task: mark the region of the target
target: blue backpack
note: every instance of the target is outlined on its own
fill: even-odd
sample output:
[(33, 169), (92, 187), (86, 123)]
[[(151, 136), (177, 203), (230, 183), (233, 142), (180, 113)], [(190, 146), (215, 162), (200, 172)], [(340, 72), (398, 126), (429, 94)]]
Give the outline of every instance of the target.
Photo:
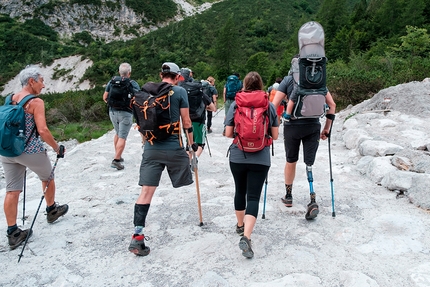
[(237, 92), (242, 88), (242, 84), (238, 77), (236, 75), (232, 75), (227, 78), (226, 86), (225, 84), (226, 90), (226, 98), (229, 99), (234, 99), (236, 95)]
[(15, 157), (21, 155), (24, 150), (26, 142), (25, 141), (25, 113), (23, 107), (27, 101), (36, 97), (33, 95), (28, 95), (21, 100), (18, 104), (12, 104), (12, 95), (7, 95), (4, 105), (0, 107), (0, 155), (7, 157)]

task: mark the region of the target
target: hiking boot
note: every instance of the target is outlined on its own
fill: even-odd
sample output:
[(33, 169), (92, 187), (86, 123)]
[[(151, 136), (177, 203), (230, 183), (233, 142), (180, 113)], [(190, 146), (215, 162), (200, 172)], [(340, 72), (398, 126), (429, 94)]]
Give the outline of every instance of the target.
[(20, 244), (26, 240), (27, 236), (30, 237), (31, 237), (32, 233), (32, 230), (28, 229), (24, 230), (22, 230), (19, 228), (17, 228), (12, 234), (8, 235), (7, 235), (10, 248), (12, 250), (16, 249)]
[(208, 128), (207, 132), (208, 134), (212, 133), (212, 129)]
[(242, 255), (247, 258), (252, 258), (254, 255), (254, 253), (251, 247), (251, 240), (246, 237), (247, 236), (242, 236), (239, 243), (239, 247), (242, 251)]
[(286, 194), (286, 196), (282, 198), (281, 199), (281, 200), (287, 208), (288, 207), (292, 207), (293, 203), (293, 198), (291, 194)]
[(244, 232), (244, 226), (243, 224), (240, 228), (237, 224), (236, 227), (236, 232), (241, 236), (243, 236)]
[(134, 234), (132, 237), (131, 243), (130, 244), (128, 250), (133, 253), (137, 256), (145, 256), (149, 254), (150, 253), (150, 249), (147, 245), (146, 247), (144, 241), (149, 239), (150, 238), (146, 238), (144, 235)]
[(112, 169), (113, 168), (117, 168), (115, 169), (120, 170), (124, 169), (124, 165), (120, 163), (122, 162), (113, 160), (111, 164)]
[(61, 205), (60, 205), (57, 203), (55, 203), (55, 205), (54, 209), (47, 213), (47, 221), (48, 223), (52, 223), (54, 222), (60, 217), (66, 214), (67, 213), (69, 208), (67, 204)]
[(307, 220), (311, 220), (318, 216), (319, 210), (318, 206), (315, 201), (311, 201), (307, 206), (307, 214), (306, 212), (305, 217)]

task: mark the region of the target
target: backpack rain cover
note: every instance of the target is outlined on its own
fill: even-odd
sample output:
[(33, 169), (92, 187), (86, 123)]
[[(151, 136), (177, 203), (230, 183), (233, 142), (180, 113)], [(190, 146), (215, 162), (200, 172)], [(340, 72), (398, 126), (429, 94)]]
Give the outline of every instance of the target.
[(272, 138), (268, 135), (269, 123), (269, 102), (267, 94), (263, 91), (242, 91), (236, 94), (236, 103), (237, 107), (235, 109), (234, 116), (235, 130), (233, 143), (237, 145), (240, 150), (247, 152), (257, 152), (272, 144)]

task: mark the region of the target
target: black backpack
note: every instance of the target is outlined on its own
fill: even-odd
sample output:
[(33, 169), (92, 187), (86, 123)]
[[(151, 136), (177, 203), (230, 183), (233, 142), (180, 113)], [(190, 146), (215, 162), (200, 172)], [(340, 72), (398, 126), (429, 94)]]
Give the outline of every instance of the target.
[(180, 82), (179, 85), (185, 89), (188, 95), (189, 109), (190, 118), (192, 122), (196, 122), (205, 123), (205, 117), (206, 113), (205, 112), (206, 106), (203, 101), (203, 95), (204, 97), (203, 88), (201, 82)]
[(116, 76), (111, 79), (110, 84), (110, 90), (108, 96), (108, 104), (109, 106), (118, 110), (130, 111), (131, 113), (130, 101), (133, 96), (134, 92), (133, 87), (129, 78), (122, 77)]
[(311, 21), (302, 25), (298, 33), (299, 51), (298, 65), (299, 75), (298, 84), (295, 83), (293, 94), (297, 99), (292, 114), (292, 118), (298, 119), (307, 118), (318, 118), (325, 115), (327, 105), (325, 99), (328, 92), (326, 85), (326, 67), (327, 59), (325, 55), (324, 45), (325, 39), (323, 27), (317, 22)]
[(150, 82), (143, 85), (140, 91), (135, 92), (134, 96), (131, 101), (132, 110), (137, 123), (139, 132), (143, 134), (148, 142), (152, 145), (154, 141), (159, 141), (167, 139), (171, 134), (179, 134), (179, 120), (175, 122), (172, 122), (170, 112), (170, 98), (173, 93), (172, 86), (171, 84), (165, 82), (155, 83)]

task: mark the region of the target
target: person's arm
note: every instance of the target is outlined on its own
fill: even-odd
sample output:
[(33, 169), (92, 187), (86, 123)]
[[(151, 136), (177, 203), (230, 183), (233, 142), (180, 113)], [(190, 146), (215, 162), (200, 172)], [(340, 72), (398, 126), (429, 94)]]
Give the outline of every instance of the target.
[(106, 90), (103, 95), (103, 100), (106, 104), (107, 102), (108, 94), (109, 94)]
[(225, 137), (232, 138), (233, 138), (234, 131), (234, 127), (232, 126), (226, 126), (225, 129)]
[(236, 106), (236, 102), (233, 102), (230, 107), (227, 113), (224, 124), (225, 126), (225, 137), (232, 138), (233, 138), (234, 134), (234, 114)]
[(223, 94), (223, 100), (225, 104), (226, 101), (226, 88), (224, 85)]
[(189, 108), (181, 108), (180, 111), (181, 118), (183, 129), (187, 131), (186, 134), (188, 143), (190, 146), (194, 143), (193, 136), (193, 132), (189, 130), (192, 129), (192, 123), (189, 114)]
[(321, 133), (320, 138), (324, 140), (327, 139), (327, 135), (331, 133), (330, 129), (333, 121), (332, 117), (334, 118), (335, 113), (336, 105), (330, 93), (331, 92), (327, 92), (326, 98), (326, 102), (329, 107), (329, 111), (328, 109), (327, 114), (328, 117), (326, 119), (325, 125)]
[(37, 131), (44, 142), (50, 146), (58, 153), (60, 147), (56, 141), (53, 137), (46, 123), (45, 108), (43, 100), (39, 98), (36, 98), (30, 102), (28, 108), (28, 112), (33, 114), (37, 129)]
[(277, 114), (275, 109), (272, 103), (270, 103), (270, 111), (271, 121), (270, 119), (271, 125), (270, 130), (270, 134), (273, 140), (277, 140), (279, 135), (279, 123)]
[(217, 112), (215, 111), (217, 110), (215, 105), (213, 102), (211, 103), (208, 105), (207, 105), (206, 109), (213, 112)]
[(203, 101), (206, 106), (206, 110), (213, 111), (213, 112), (216, 111), (216, 107), (214, 103), (213, 104), (211, 97), (203, 93)]
[(278, 90), (275, 95), (272, 103), (274, 104), (275, 108), (276, 110), (280, 104), (282, 101), (282, 100), (286, 98), (286, 94)]

